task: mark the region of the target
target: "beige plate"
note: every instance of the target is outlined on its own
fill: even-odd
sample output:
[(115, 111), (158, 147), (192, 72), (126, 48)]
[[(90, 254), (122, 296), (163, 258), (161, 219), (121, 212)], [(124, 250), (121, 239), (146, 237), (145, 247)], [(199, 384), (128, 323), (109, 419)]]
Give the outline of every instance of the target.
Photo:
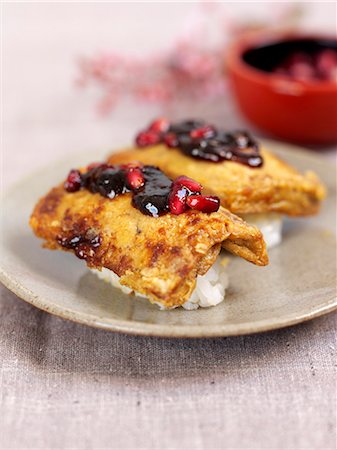
[(283, 245), (270, 251), (270, 265), (265, 268), (259, 268), (233, 257), (229, 266), (230, 286), (224, 302), (217, 307), (192, 311), (179, 310), (163, 311), (143, 300), (136, 300), (121, 293), (89, 273), (83, 263), (69, 254), (41, 249), (41, 240), (35, 238), (28, 226), (29, 215), (38, 198), (64, 177), (70, 167), (81, 165), (102, 156), (97, 154), (74, 155), (71, 159), (31, 176), (15, 186), (4, 196), (0, 280), (18, 296), (39, 308), (61, 317), (92, 326), (114, 331), (143, 335), (174, 337), (207, 337), (237, 335), (270, 330), (302, 322), (332, 311), (337, 308), (335, 285), (336, 262), (335, 253), (335, 166), (322, 160), (319, 154), (315, 155), (290, 146), (268, 141), (269, 148), (300, 169), (313, 169), (326, 182), (330, 195), (325, 203), (319, 217), (286, 221)]

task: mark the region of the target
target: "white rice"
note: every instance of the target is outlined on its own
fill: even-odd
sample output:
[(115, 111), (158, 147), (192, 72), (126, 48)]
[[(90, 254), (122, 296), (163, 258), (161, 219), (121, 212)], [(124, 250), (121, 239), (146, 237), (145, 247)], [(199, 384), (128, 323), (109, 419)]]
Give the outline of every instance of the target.
[[(225, 291), (229, 284), (228, 275), (226, 271), (226, 267), (229, 260), (225, 257), (219, 256), (215, 262), (205, 275), (197, 277), (196, 287), (191, 296), (182, 306), (187, 310), (193, 310), (202, 307), (207, 307), (214, 306), (222, 302), (225, 296)], [(138, 293), (127, 287), (120, 284), (118, 275), (108, 269), (104, 268), (100, 271), (96, 269), (89, 269), (101, 279), (109, 283), (126, 294), (131, 294), (133, 291), (136, 296), (146, 298), (143, 294)], [(162, 304), (156, 303), (161, 309), (166, 309)]]
[(268, 249), (275, 247), (281, 243), (282, 239), (282, 230), (283, 220), (282, 215), (275, 213), (264, 213), (262, 214), (250, 214), (242, 215), (242, 217), (246, 222), (259, 228), (262, 233)]

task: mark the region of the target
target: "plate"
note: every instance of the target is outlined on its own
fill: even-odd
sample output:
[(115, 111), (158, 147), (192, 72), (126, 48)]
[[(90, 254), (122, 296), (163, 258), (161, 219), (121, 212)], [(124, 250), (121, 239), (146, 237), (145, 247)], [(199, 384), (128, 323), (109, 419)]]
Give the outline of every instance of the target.
[(336, 265), (335, 250), (335, 207), (336, 203), (335, 166), (319, 156), (299, 148), (266, 140), (265, 145), (300, 170), (312, 169), (325, 181), (329, 192), (328, 199), (324, 202), (321, 213), (315, 218), (286, 220), (282, 246), (269, 250), (270, 264), (262, 269), (232, 256), (228, 269), (230, 282), (224, 303), (212, 308), (187, 311), (181, 309), (162, 311), (144, 299), (136, 299), (122, 294), (89, 272), (83, 262), (68, 253), (45, 250), (41, 248), (41, 240), (34, 237), (28, 225), (29, 216), (38, 198), (65, 177), (70, 167), (82, 165), (105, 155), (96, 153), (72, 155), (68, 160), (52, 166), (30, 176), (13, 187), (4, 195), (3, 202), (0, 278), (3, 284), (20, 297), (38, 308), (66, 319), (107, 330), (141, 335), (173, 337), (211, 337), (247, 334), (265, 331), (292, 325), (327, 313), (337, 308), (335, 284)]

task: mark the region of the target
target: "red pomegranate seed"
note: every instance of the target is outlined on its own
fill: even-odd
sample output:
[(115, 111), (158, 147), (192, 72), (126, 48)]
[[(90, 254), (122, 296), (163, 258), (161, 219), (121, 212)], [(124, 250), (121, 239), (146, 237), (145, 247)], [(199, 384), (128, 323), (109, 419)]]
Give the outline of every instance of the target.
[(193, 196), (188, 196), (186, 201), (188, 206), (193, 209), (204, 212), (205, 213), (217, 212), (220, 206), (220, 200), (217, 196), (213, 196), (191, 195)]
[(200, 139), (213, 137), (215, 133), (215, 131), (214, 127), (207, 125), (199, 128), (197, 128), (195, 129), (190, 132), (190, 135), (192, 139)]
[(141, 169), (137, 167), (132, 167), (134, 168), (129, 168), (126, 174), (126, 178), (127, 186), (132, 190), (137, 190), (141, 188), (145, 184), (145, 180), (143, 175)]
[(319, 74), (323, 79), (330, 80), (334, 80), (337, 74), (337, 53), (332, 50), (323, 50), (317, 57), (316, 63)]
[(69, 173), (64, 185), (65, 190), (69, 192), (73, 192), (77, 191), (81, 188), (82, 184), (82, 180), (80, 172), (76, 169), (72, 169)]
[(188, 193), (186, 189), (180, 186), (174, 186), (174, 184), (171, 192), (169, 196), (169, 202), (168, 200), (170, 212), (173, 214), (178, 215), (179, 215), (186, 211), (187, 207), (186, 201)]
[(152, 131), (156, 133), (164, 133), (167, 131), (168, 131), (170, 125), (169, 121), (165, 118), (159, 118), (151, 123), (148, 129), (150, 131)]
[(188, 177), (184, 176), (180, 176), (173, 181), (174, 185), (186, 187), (188, 189), (193, 192), (200, 192), (202, 189), (202, 185), (196, 181)]
[(169, 133), (165, 134), (163, 139), (165, 144), (170, 148), (176, 148), (178, 145), (178, 141), (177, 136), (173, 133)]
[(136, 137), (136, 144), (140, 147), (145, 147), (149, 146), (154, 145), (160, 142), (161, 138), (159, 134), (153, 131), (141, 131)]
[(313, 66), (308, 63), (304, 62), (297, 62), (292, 64), (289, 68), (289, 75), (299, 80), (309, 80), (315, 78), (315, 70)]

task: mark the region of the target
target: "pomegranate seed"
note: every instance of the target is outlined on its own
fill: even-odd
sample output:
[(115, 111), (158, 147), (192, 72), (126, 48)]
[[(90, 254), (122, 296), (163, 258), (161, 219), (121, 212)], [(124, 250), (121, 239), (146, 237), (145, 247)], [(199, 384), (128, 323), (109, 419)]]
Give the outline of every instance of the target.
[(190, 135), (192, 139), (200, 139), (213, 137), (215, 135), (215, 131), (214, 127), (207, 125), (206, 126), (200, 127), (195, 129), (190, 132)]
[(313, 66), (308, 63), (304, 62), (296, 62), (291, 65), (289, 69), (289, 75), (297, 79), (302, 80), (309, 80), (315, 78), (315, 71)]
[(169, 196), (169, 202), (168, 200), (170, 212), (173, 214), (178, 215), (179, 215), (186, 211), (187, 207), (186, 201), (188, 194), (187, 189), (184, 188), (176, 185), (177, 186), (173, 186), (172, 190)]
[(163, 139), (165, 144), (170, 148), (176, 148), (178, 145), (178, 141), (177, 136), (173, 133), (167, 133), (164, 137)]
[(317, 60), (316, 65), (317, 65), (317, 69), (322, 78), (328, 80), (332, 80), (336, 77), (337, 71), (337, 53), (332, 50), (324, 50), (317, 56)]
[(69, 192), (73, 192), (77, 191), (81, 188), (82, 184), (82, 182), (81, 173), (76, 169), (72, 169), (69, 173), (64, 185), (65, 190)]
[(218, 197), (214, 196), (193, 195), (188, 197), (186, 201), (188, 206), (193, 209), (204, 212), (205, 213), (217, 212), (220, 206), (220, 200)]
[(174, 185), (181, 186), (186, 188), (193, 192), (200, 192), (202, 189), (202, 185), (196, 181), (188, 177), (184, 176), (180, 176), (173, 181)]
[(132, 167), (134, 168), (129, 168), (126, 174), (126, 178), (127, 186), (132, 190), (137, 190), (141, 188), (145, 184), (145, 180), (143, 175), (141, 169), (136, 167)]
[(170, 125), (169, 121), (165, 118), (160, 118), (151, 123), (148, 129), (150, 131), (152, 131), (156, 133), (164, 133), (167, 131), (168, 131)]
[(153, 131), (144, 131), (139, 133), (136, 137), (136, 144), (140, 147), (145, 147), (149, 146), (154, 145), (160, 142), (161, 138), (159, 134)]

